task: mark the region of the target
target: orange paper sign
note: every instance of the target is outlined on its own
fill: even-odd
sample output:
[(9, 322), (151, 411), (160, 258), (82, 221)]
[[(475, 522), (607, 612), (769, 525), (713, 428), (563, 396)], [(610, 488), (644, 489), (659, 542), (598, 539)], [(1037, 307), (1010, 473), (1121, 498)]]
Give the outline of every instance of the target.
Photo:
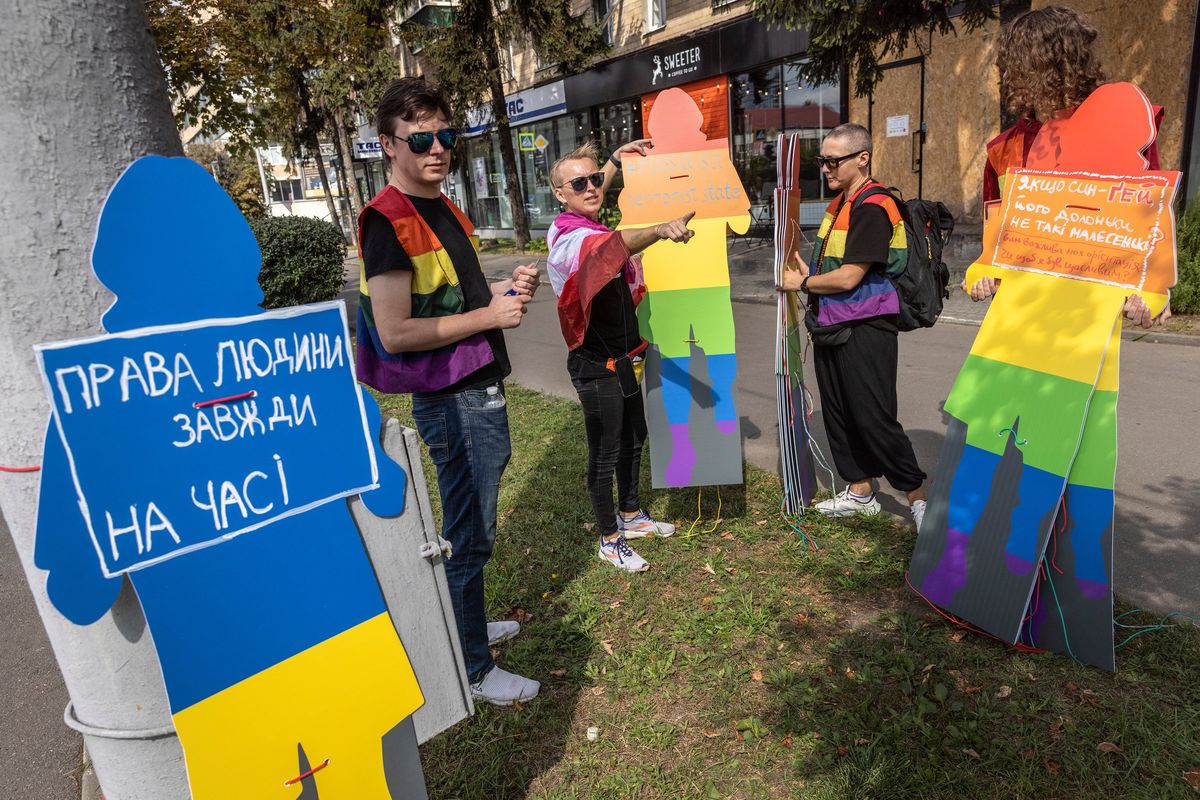
[(1002, 210), (1001, 225), (991, 263), (1013, 269), (1056, 274), (1072, 278), (1137, 289), (1173, 284), (1175, 273), (1175, 255), (1171, 233), (1174, 228), (1171, 206), (1180, 174), (1176, 172), (1144, 172), (1134, 175), (1097, 175), (1075, 172), (1021, 170), (1009, 175)]

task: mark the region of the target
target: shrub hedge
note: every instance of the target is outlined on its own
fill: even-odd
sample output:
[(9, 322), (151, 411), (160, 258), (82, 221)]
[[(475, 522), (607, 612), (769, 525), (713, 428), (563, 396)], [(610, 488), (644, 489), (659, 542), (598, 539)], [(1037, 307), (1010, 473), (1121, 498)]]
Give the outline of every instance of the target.
[(262, 251), (262, 265), (259, 282), (264, 294), (263, 307), (270, 309), (330, 300), (337, 298), (344, 285), (345, 242), (339, 228), (328, 221), (304, 217), (258, 217), (248, 221)]
[(1191, 202), (1180, 220), (1177, 230), (1177, 259), (1178, 281), (1171, 293), (1171, 308), (1174, 313), (1200, 314), (1200, 195), (1196, 195)]

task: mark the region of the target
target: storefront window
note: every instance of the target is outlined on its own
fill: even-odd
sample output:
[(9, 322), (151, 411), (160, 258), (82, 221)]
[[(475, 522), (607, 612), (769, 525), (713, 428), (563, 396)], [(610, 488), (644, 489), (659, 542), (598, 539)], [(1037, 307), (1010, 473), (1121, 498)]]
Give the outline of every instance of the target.
[(773, 214), (773, 194), (776, 184), (777, 158), (777, 138), (780, 133), (798, 133), (802, 135), (800, 188), (804, 204), (801, 210), (802, 225), (817, 225), (829, 193), (812, 159), (819, 151), (820, 141), (827, 131), (841, 122), (843, 114), (840, 85), (833, 83), (816, 86), (801, 80), (797, 61), (763, 67), (731, 76), (730, 86), (734, 161), (752, 204), (752, 213), (757, 224), (769, 222)]
[(587, 137), (586, 114), (573, 114), (544, 121), (524, 125), (513, 131), (514, 145), (518, 159), (518, 169), (526, 200), (526, 209), (530, 228), (548, 228), (559, 212), (560, 205), (553, 193), (549, 173), (550, 168), (558, 158), (574, 149)]
[(815, 85), (804, 82), (800, 76), (800, 62), (784, 63), (784, 132), (801, 134), (800, 167), (800, 189), (802, 198), (821, 203), (805, 203), (802, 207), (802, 224), (817, 225), (831, 195), (813, 159), (819, 152), (820, 144), (827, 132), (842, 122), (841, 89), (838, 83)]
[[(642, 137), (641, 113), (640, 100), (631, 100), (600, 106), (596, 109), (597, 117), (596, 140), (601, 150), (601, 158), (605, 159), (614, 150), (622, 145)], [(606, 193), (604, 206), (601, 210), (601, 220), (615, 226), (620, 219), (618, 203), (618, 197), (623, 185), (622, 173), (618, 171)]]
[(511, 211), (506, 192), (506, 182), (496, 134), (491, 133), (467, 139), (464, 148), (464, 165), (468, 177), (469, 215), (476, 228), (512, 228)]
[(781, 67), (777, 64), (734, 75), (731, 79), (730, 92), (731, 96), (734, 163), (752, 204), (752, 213), (757, 220), (764, 209), (773, 204), (773, 193), (776, 183), (776, 139), (783, 125)]

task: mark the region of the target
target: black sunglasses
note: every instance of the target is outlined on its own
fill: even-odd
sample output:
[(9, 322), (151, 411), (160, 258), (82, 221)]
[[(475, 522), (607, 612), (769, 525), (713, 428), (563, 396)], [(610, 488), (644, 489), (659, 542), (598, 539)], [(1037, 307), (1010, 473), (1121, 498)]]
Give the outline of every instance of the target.
[(580, 176), (560, 184), (560, 188), (563, 186), (568, 186), (576, 193), (581, 193), (585, 191), (588, 183), (590, 182), (592, 186), (598, 189), (603, 185), (604, 179), (604, 174), (601, 170), (586, 176)]
[(844, 161), (857, 156), (866, 151), (861, 149), (860, 151), (837, 157), (827, 157), (818, 155), (813, 158), (819, 168), (828, 168), (835, 171)]
[(446, 150), (452, 150), (455, 146), (459, 136), (458, 131), (452, 128), (444, 128), (435, 132), (425, 131), (415, 132), (406, 137), (388, 134), (391, 138), (406, 142), (411, 152), (415, 154), (423, 154), (431, 149), (435, 137)]

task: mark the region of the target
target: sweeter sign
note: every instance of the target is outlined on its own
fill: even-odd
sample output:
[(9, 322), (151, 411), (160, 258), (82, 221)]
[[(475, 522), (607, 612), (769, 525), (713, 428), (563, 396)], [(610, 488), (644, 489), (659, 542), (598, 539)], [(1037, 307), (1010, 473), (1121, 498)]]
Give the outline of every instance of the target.
[(1126, 176), (1030, 171), (1019, 171), (1008, 177), (1000, 227), (992, 262), (997, 266), (1048, 273), (1136, 289), (1145, 287), (1148, 276), (1162, 273), (1174, 276), (1174, 247), (1159, 247), (1173, 227), (1170, 209), (1179, 175), (1173, 172), (1149, 172)]

